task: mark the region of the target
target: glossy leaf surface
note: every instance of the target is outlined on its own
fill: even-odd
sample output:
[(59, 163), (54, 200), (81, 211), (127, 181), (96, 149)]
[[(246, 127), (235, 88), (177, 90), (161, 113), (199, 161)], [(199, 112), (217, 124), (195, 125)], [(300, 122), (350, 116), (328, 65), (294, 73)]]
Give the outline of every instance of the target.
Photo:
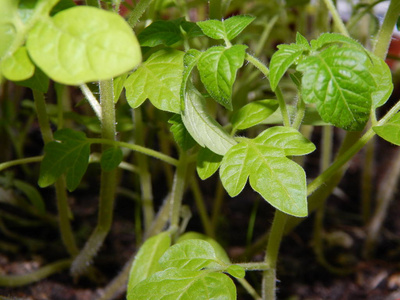
[(380, 137), (393, 144), (400, 146), (400, 113), (397, 113), (385, 124), (381, 126), (374, 126), (373, 129)]
[(222, 160), (222, 156), (217, 154), (206, 148), (202, 148), (199, 152), (197, 158), (197, 172), (199, 176), (202, 180), (204, 180), (208, 178), (214, 174), (218, 169), (220, 165)]
[(127, 101), (132, 108), (138, 107), (148, 98), (154, 106), (161, 110), (177, 113), (180, 113), (180, 98), (179, 93), (182, 80), (183, 66), (183, 59), (184, 53), (180, 51), (168, 49), (158, 51), (152, 55), (132, 74), (128, 78), (125, 82), (126, 94)]

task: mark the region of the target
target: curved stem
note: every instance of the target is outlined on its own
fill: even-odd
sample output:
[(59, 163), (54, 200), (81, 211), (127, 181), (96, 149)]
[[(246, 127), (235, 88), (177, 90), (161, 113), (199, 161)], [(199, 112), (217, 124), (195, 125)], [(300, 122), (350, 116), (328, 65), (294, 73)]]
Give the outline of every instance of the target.
[(0, 164), (0, 172), (6, 169), (14, 166), (23, 165), (30, 163), (42, 162), (44, 156), (36, 156), (34, 157), (25, 158), (13, 160), (1, 163)]
[(333, 20), (339, 31), (341, 33), (346, 36), (350, 37), (350, 36), (345, 25), (344, 24), (332, 0), (324, 0), (325, 3), (332, 16)]
[(129, 25), (133, 28), (136, 26), (139, 21), (140, 18), (143, 14), (149, 5), (151, 4), (152, 0), (140, 0), (138, 4), (137, 4), (132, 12), (129, 17), (128, 21)]

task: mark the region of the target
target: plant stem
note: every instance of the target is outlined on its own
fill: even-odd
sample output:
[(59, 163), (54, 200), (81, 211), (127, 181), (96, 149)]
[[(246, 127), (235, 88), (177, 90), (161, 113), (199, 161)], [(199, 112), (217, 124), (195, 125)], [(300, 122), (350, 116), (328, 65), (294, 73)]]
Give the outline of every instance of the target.
[(266, 251), (265, 262), (270, 269), (263, 272), (262, 295), (262, 300), (271, 300), (276, 299), (276, 268), (280, 245), (284, 231), (287, 215), (276, 209), (273, 221), (269, 236), (267, 249)]
[(137, 3), (134, 9), (130, 15), (128, 20), (128, 24), (133, 28), (136, 26), (140, 18), (146, 10), (149, 5), (151, 4), (152, 0), (140, 0), (139, 3)]
[(44, 156), (37, 156), (33, 157), (25, 158), (13, 160), (1, 163), (0, 164), (0, 172), (8, 168), (19, 165), (24, 165), (30, 163), (40, 162), (42, 161)]
[(344, 24), (332, 0), (324, 0), (325, 3), (332, 16), (333, 20), (339, 31), (341, 33), (346, 36), (350, 37), (350, 36), (345, 25)]
[(204, 203), (204, 199), (201, 192), (197, 179), (193, 176), (190, 182), (190, 185), (196, 205), (199, 212), (200, 218), (202, 222), (203, 227), (206, 234), (208, 236), (215, 238), (215, 233), (213, 229), (211, 221), (208, 215), (206, 207)]
[[(82, 250), (72, 263), (71, 272), (75, 276), (83, 273), (88, 267), (92, 259), (96, 255), (111, 227), (113, 216), (114, 202), (117, 179), (117, 169), (110, 171), (101, 171), (100, 197), (99, 200), (98, 224)], [(115, 113), (113, 89), (113, 84), (112, 80), (100, 81), (100, 95), (102, 111), (102, 135), (103, 139), (114, 141), (116, 133), (115, 126)], [(102, 144), (102, 151), (107, 150), (110, 146), (106, 144)]]
[[(150, 226), (153, 221), (154, 217), (153, 196), (152, 191), (152, 187), (151, 178), (149, 170), (147, 157), (141, 153), (136, 152), (136, 156), (137, 164), (139, 168), (139, 176), (141, 191), (141, 195), (142, 207), (144, 219), (144, 229), (147, 230)], [(143, 125), (141, 108), (140, 107), (132, 111), (135, 127), (135, 144), (137, 145), (144, 146), (144, 139), (143, 135), (144, 131)]]
[(383, 59), (386, 57), (390, 43), (392, 37), (393, 29), (396, 23), (400, 13), (400, 1), (396, 0), (391, 0), (382, 25), (378, 33), (377, 39), (373, 50), (374, 54)]
[(101, 121), (102, 112), (101, 111), (101, 107), (98, 101), (86, 84), (82, 84), (81, 86), (80, 84), (80, 88), (84, 96), (85, 96), (96, 115)]
[(183, 150), (180, 154), (180, 158), (176, 169), (170, 198), (170, 227), (173, 232), (178, 229), (180, 212), (181, 208), (183, 195), (186, 181), (188, 163), (187, 160), (187, 155)]
[(30, 284), (41, 280), (55, 273), (57, 273), (68, 268), (71, 263), (71, 259), (64, 259), (41, 268), (38, 270), (28, 274), (22, 275), (0, 275), (0, 286), (12, 287), (16, 287)]
[[(70, 222), (70, 211), (68, 203), (68, 199), (66, 191), (66, 186), (65, 179), (63, 176), (56, 180), (55, 185), (57, 204), (59, 223), (61, 237), (62, 241), (68, 252), (71, 256), (75, 256), (79, 251), (75, 241), (73, 233)], [(38, 120), (44, 143), (46, 144), (53, 140), (53, 136), (46, 110), (45, 98), (43, 93), (35, 90), (33, 90), (33, 95), (35, 103)]]
[(375, 144), (375, 140), (373, 137), (367, 144), (366, 146), (362, 172), (362, 191), (361, 195), (362, 201), (362, 205), (361, 209), (363, 224), (367, 224), (371, 215), (371, 209), (372, 193), (373, 191), (372, 186), (372, 182), (374, 171), (374, 164)]

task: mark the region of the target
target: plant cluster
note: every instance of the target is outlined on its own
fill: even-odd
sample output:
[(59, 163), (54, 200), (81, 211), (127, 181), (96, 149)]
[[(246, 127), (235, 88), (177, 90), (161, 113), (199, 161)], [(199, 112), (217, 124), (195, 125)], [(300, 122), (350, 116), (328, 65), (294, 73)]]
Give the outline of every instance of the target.
[[(320, 1), (316, 4), (309, 1), (225, 1), (141, 0), (131, 6), (118, 0), (88, 1), (80, 6), (69, 0), (0, 0), (0, 73), (2, 77), (2, 135), (9, 139), (12, 153), (1, 152), (0, 172), (20, 165), (21, 178), (33, 178), (41, 189), (54, 186), (57, 206), (57, 224), (68, 258), (50, 264), (29, 275), (0, 275), (0, 286), (17, 286), (30, 283), (67, 268), (74, 278), (96, 275), (95, 259), (113, 225), (113, 210), (123, 174), (134, 173), (137, 189), (126, 192), (135, 199), (142, 212), (136, 213), (138, 249), (119, 276), (110, 283), (101, 299), (112, 299), (121, 286), (127, 289), (127, 299), (237, 299), (235, 280), (255, 299), (275, 299), (277, 259), (282, 238), (312, 212), (317, 212), (317, 227), (321, 231), (324, 202), (341, 180), (350, 159), (377, 135), (393, 144), (400, 145), (400, 102), (395, 103), (382, 118), (377, 118), (378, 111), (393, 93), (392, 73), (385, 61), (392, 32), (400, 13), (400, 2), (392, 0), (382, 25), (372, 32), (374, 39), (350, 35), (378, 2), (365, 1), (356, 6), (346, 28), (332, 0)], [(238, 196), (247, 184), (276, 211), (270, 229), (263, 239), (266, 249), (264, 262), (232, 263), (218, 239), (216, 228), (224, 191), (231, 197)], [(100, 163), (98, 223), (82, 248), (78, 245), (71, 222), (74, 212), (68, 205), (68, 192), (78, 195), (84, 184), (89, 164)], [(9, 189), (22, 192), (26, 196), (12, 204), (42, 222), (54, 224), (55, 220), (48, 211), (39, 189), (27, 181), (5, 174), (0, 177), (1, 191)], [(311, 136), (312, 129), (323, 127), (323, 158), (319, 175), (312, 179), (306, 177), (304, 158), (316, 149)], [(36, 119), (44, 142), (43, 155), (25, 157), (24, 150), (27, 134)], [(20, 118), (20, 112), (13, 111), (11, 90), (31, 95), (32, 100), (19, 105), (32, 108), (26, 124), (13, 129), (13, 118)], [(186, 190), (191, 190), (206, 234), (185, 231), (191, 212), (184, 204)], [(198, 178), (216, 182), (217, 193), (213, 210), (208, 212)], [(160, 178), (166, 178), (169, 189), (161, 206), (156, 208), (153, 190)], [(336, 156), (331, 162), (333, 127), (347, 132)], [(252, 271), (262, 271), (262, 287), (260, 292), (246, 280), (245, 274)], [(84, 103), (79, 103), (80, 113), (72, 110), (69, 85), (85, 97)], [(316, 252), (323, 262), (320, 231), (316, 230)], [(276, 51), (266, 42), (278, 40), (279, 33), (283, 38)], [(55, 94), (56, 105), (46, 103), (45, 94)], [(373, 250), (375, 231), (367, 244), (368, 252)], [(309, 13), (314, 23), (312, 30), (305, 27)], [(40, 170), (28, 170), (27, 164), (40, 164)], [(125, 18), (118, 14), (122, 5), (127, 12)], [(373, 219), (368, 211), (364, 214), (366, 222)], [(333, 25), (329, 23), (328, 11), (332, 15)], [(295, 22), (295, 31), (287, 25)]]

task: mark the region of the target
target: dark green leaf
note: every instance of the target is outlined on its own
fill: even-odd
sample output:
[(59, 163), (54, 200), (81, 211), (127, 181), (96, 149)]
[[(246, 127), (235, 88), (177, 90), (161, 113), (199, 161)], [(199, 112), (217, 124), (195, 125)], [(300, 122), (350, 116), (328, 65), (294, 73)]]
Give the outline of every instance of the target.
[(90, 151), (90, 145), (84, 133), (68, 129), (62, 129), (55, 132), (54, 137), (55, 141), (50, 142), (45, 145), (45, 155), (41, 164), (40, 170), (39, 183), (39, 187), (46, 187), (54, 183), (62, 174), (66, 174), (66, 181), (68, 190), (71, 191), (75, 190), (79, 184), (88, 166)]
[(196, 23), (183, 20), (180, 25), (184, 31), (185, 31), (188, 38), (193, 38), (197, 37), (204, 36), (204, 34), (200, 28)]
[(236, 288), (234, 283), (227, 275), (220, 273), (210, 273), (203, 271), (195, 271), (183, 269), (170, 268), (166, 270), (156, 273), (149, 278), (136, 285), (133, 290), (132, 296), (129, 300), (174, 300), (178, 299), (183, 300), (211, 300), (236, 300)]
[(208, 178), (214, 174), (218, 169), (222, 160), (222, 156), (217, 154), (206, 148), (201, 148), (198, 154), (197, 159), (197, 172), (199, 176), (202, 180), (204, 180)]
[(177, 113), (180, 113), (180, 98), (179, 93), (182, 80), (183, 66), (183, 59), (184, 53), (178, 50), (164, 49), (153, 54), (132, 74), (128, 78), (125, 82), (126, 94), (127, 101), (132, 108), (138, 107), (148, 98), (154, 106), (161, 110)]
[(121, 162), (123, 158), (123, 154), (121, 149), (119, 148), (113, 147), (106, 150), (102, 153), (100, 164), (101, 164), (101, 168), (105, 171), (111, 171), (118, 167)]
[(46, 74), (44, 74), (42, 70), (40, 68), (36, 67), (33, 76), (28, 79), (21, 81), (14, 82), (18, 85), (24, 86), (33, 89), (31, 90), (36, 90), (45, 93), (48, 91), (49, 83), (49, 79)]
[(354, 48), (332, 46), (320, 53), (306, 58), (298, 65), (297, 69), (303, 72), (302, 83), (302, 94), (303, 100), (307, 103), (315, 103), (318, 111), (324, 121), (347, 130), (362, 130), (368, 120), (372, 102), (371, 98), (371, 94), (376, 85), (373, 78), (368, 69), (368, 57), (365, 51)]
[(156, 21), (152, 23), (147, 27), (138, 35), (138, 39), (141, 46), (154, 47), (158, 45), (163, 45), (170, 46), (182, 40), (182, 36), (179, 25), (174, 22), (170, 21), (160, 20), (161, 21)]
[(174, 138), (177, 143), (182, 149), (182, 150), (186, 151), (190, 149), (194, 146), (196, 145), (196, 143), (184, 126), (181, 116), (179, 114), (175, 114), (174, 116), (170, 118), (168, 122), (172, 125), (170, 129), (170, 130), (173, 134)]
[(245, 105), (235, 113), (233, 114), (231, 122), (232, 122), (233, 131), (246, 129), (256, 125), (260, 123), (266, 119), (271, 115), (278, 109), (279, 105), (276, 100), (258, 100), (260, 101), (255, 101)]
[(231, 93), (232, 95), (232, 87), (235, 80), (237, 71), (243, 64), (247, 46), (241, 45), (237, 45), (227, 48), (221, 46), (209, 48), (206, 52), (203, 53), (198, 62), (197, 66), (200, 73), (201, 80), (209, 93), (216, 101), (228, 109), (232, 110)]

